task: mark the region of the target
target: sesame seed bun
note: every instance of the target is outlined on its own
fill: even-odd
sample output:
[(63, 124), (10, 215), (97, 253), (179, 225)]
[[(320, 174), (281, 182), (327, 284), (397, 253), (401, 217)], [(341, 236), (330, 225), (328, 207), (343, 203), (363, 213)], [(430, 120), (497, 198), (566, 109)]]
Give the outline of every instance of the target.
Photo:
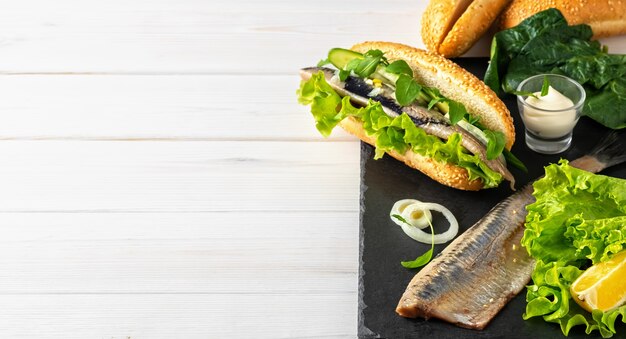
[(605, 37), (615, 35), (626, 34), (626, 0), (578, 0), (574, 1), (570, 0), (513, 0), (507, 8), (502, 13), (498, 21), (498, 29), (507, 29), (515, 26), (525, 19), (541, 11), (551, 8), (556, 8), (562, 13), (570, 25), (583, 24), (587, 24), (591, 26), (595, 38)]
[[(515, 133), (512, 119), (507, 108), (492, 90), (473, 75), (451, 61), (430, 52), (400, 44), (387, 42), (363, 42), (352, 47), (353, 50), (363, 53), (371, 49), (378, 49), (384, 52), (390, 62), (399, 59), (406, 61), (413, 70), (414, 76), (419, 83), (431, 87), (437, 88), (443, 95), (464, 105), (470, 113), (480, 118), (481, 123), (491, 130), (503, 132), (506, 139), (506, 148), (510, 149), (515, 139)], [(408, 150), (403, 155), (395, 151), (388, 152), (389, 155), (418, 170), (444, 185), (463, 190), (478, 190), (484, 188), (481, 180), (470, 180), (466, 169), (452, 164), (437, 161)], [(371, 145), (375, 145), (376, 139), (365, 132), (362, 121), (357, 118), (350, 117), (341, 121), (339, 125), (345, 130)]]
[(363, 53), (372, 49), (378, 49), (384, 52), (390, 62), (399, 59), (406, 61), (413, 70), (415, 79), (422, 85), (437, 88), (442, 94), (448, 98), (462, 103), (472, 115), (480, 118), (480, 122), (490, 130), (503, 132), (506, 139), (506, 148), (510, 150), (515, 140), (515, 132), (511, 115), (506, 106), (491, 89), (475, 76), (453, 62), (436, 54), (420, 49), (401, 44), (388, 42), (364, 42), (353, 46), (353, 50)]
[(469, 50), (489, 28), (510, 0), (431, 0), (426, 8), (422, 17), (421, 28), (422, 40), (429, 50), (449, 58), (460, 56)]

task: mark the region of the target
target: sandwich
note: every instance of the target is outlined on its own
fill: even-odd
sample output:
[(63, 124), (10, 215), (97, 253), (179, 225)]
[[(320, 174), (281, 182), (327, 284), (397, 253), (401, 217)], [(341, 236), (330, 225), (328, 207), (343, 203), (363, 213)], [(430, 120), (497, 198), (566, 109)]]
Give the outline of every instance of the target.
[(317, 66), (301, 69), (302, 82), (297, 92), (300, 104), (309, 105), (318, 129), (322, 135), (328, 136), (337, 125), (375, 147), (375, 159), (387, 154), (444, 185), (463, 190), (477, 190), (496, 187), (503, 181), (509, 181), (513, 190), (515, 179), (507, 167), (507, 163), (520, 167), (524, 167), (509, 151), (515, 140), (515, 133), (510, 113), (494, 92), (477, 78), (453, 62), (433, 53), (401, 44), (386, 42), (363, 42), (349, 49), (331, 48), (327, 58), (319, 62)]

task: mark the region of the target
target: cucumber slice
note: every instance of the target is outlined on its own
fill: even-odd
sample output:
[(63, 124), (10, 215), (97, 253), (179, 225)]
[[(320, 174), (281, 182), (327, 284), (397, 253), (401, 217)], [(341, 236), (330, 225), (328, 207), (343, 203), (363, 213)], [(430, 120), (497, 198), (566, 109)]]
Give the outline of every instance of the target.
[(329, 51), (328, 56), (328, 60), (337, 68), (341, 70), (345, 69), (345, 68), (349, 62), (356, 58), (363, 59), (363, 54), (351, 50), (340, 48), (334, 48)]

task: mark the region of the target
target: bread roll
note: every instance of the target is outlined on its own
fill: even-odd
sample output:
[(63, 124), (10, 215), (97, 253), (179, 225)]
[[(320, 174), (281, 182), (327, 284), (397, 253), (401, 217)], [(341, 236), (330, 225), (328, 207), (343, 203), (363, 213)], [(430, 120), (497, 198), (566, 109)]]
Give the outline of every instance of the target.
[(617, 35), (626, 33), (626, 0), (513, 0), (507, 8), (503, 11), (501, 16), (498, 21), (498, 29), (505, 29), (514, 27), (523, 20), (541, 11), (551, 8), (559, 9), (570, 25), (583, 24), (587, 24), (591, 26), (595, 38)]
[(490, 88), (475, 76), (453, 62), (442, 57), (426, 51), (401, 44), (388, 42), (364, 42), (351, 47), (355, 51), (363, 53), (371, 49), (378, 49), (384, 52), (386, 57), (391, 61), (401, 59), (407, 62), (412, 69), (414, 76), (418, 82), (424, 85), (436, 88), (447, 98), (460, 102), (467, 108), (468, 112), (480, 118), (481, 123), (490, 130), (502, 132), (505, 136), (507, 149), (511, 148), (515, 139), (515, 131), (510, 113), (505, 105)]
[[(403, 155), (396, 151), (387, 152), (387, 154), (400, 161), (410, 167), (418, 170), (441, 184), (458, 189), (474, 191), (480, 190), (483, 186), (482, 181), (478, 180), (469, 181), (469, 177), (466, 170), (458, 166), (452, 164), (439, 162), (431, 158), (423, 156), (408, 149)], [(377, 140), (372, 136), (367, 135), (363, 127), (363, 122), (353, 117), (348, 117), (341, 121), (339, 124), (343, 129), (369, 144), (374, 146)]]
[(431, 0), (428, 5), (422, 17), (422, 25), (421, 32), (423, 42), (429, 50), (449, 58), (460, 56), (469, 50), (489, 28), (510, 0)]
[[(491, 130), (500, 131), (506, 136), (506, 148), (510, 149), (515, 139), (515, 132), (512, 119), (508, 110), (504, 104), (490, 88), (473, 75), (451, 61), (430, 52), (400, 44), (387, 42), (365, 42), (352, 46), (353, 50), (363, 53), (372, 49), (378, 49), (384, 52), (386, 57), (391, 61), (401, 59), (407, 62), (412, 69), (415, 77), (421, 84), (439, 89), (442, 95), (464, 104), (468, 111), (474, 115), (480, 117), (481, 123)], [(465, 169), (455, 165), (434, 160), (408, 150), (403, 154), (394, 151), (387, 154), (418, 170), (444, 185), (463, 190), (478, 190), (484, 187), (481, 180), (469, 181), (469, 176)], [(358, 119), (350, 117), (340, 121), (340, 126), (345, 130), (371, 145), (375, 145), (375, 139), (364, 131), (362, 122)]]

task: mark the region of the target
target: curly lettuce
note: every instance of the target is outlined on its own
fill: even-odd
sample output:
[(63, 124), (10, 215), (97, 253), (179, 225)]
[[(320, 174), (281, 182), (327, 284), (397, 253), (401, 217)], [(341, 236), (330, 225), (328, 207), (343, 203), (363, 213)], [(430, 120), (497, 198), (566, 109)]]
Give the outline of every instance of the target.
[(574, 326), (583, 325), (587, 334), (597, 330), (605, 339), (616, 334), (615, 323), (621, 315), (622, 322), (626, 322), (626, 305), (605, 313), (595, 309), (591, 314), (578, 306), (574, 301), (570, 293), (570, 286), (579, 275), (590, 265), (609, 260), (614, 254), (626, 249), (626, 180), (594, 174), (571, 167), (566, 161), (561, 161), (559, 165), (553, 164), (547, 167), (545, 176), (533, 184), (536, 202), (527, 206), (526, 230), (522, 239), (522, 244), (537, 262), (532, 277), (533, 284), (527, 287), (525, 319), (541, 315), (545, 321), (558, 323), (566, 336)]
[(485, 188), (497, 187), (503, 178), (501, 174), (492, 170), (476, 155), (469, 153), (461, 144), (461, 135), (457, 133), (452, 134), (447, 141), (443, 141), (437, 137), (427, 134), (423, 129), (417, 127), (408, 115), (404, 113), (393, 118), (385, 114), (380, 103), (370, 100), (369, 104), (364, 107), (357, 108), (352, 105), (349, 97), (340, 97), (326, 81), (323, 72), (319, 71), (308, 80), (303, 81), (297, 93), (299, 103), (310, 106), (311, 112), (316, 122), (316, 127), (323, 136), (329, 136), (334, 128), (344, 119), (348, 117), (354, 117), (363, 122), (364, 129), (368, 135), (375, 137), (376, 141), (375, 159), (381, 158), (385, 152), (396, 151), (401, 154), (410, 149), (414, 152), (438, 161), (457, 165), (467, 170), (470, 180), (481, 179)]

